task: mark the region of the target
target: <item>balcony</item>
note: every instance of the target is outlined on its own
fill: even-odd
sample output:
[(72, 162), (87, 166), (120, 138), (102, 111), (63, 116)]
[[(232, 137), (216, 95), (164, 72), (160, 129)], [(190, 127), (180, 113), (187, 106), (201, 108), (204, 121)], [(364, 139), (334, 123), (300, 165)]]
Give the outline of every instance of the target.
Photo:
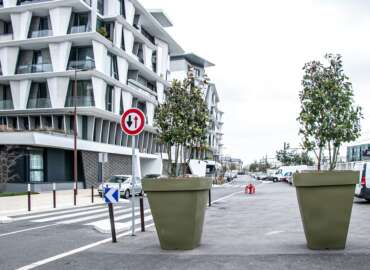
[(33, 99), (29, 99), (28, 102), (27, 107), (28, 109), (45, 108), (49, 108), (51, 107), (51, 103), (49, 98), (37, 98)]
[(53, 33), (51, 29), (44, 29), (46, 30), (41, 30), (33, 31), (29, 34), (29, 38), (37, 38), (51, 36), (53, 35)]
[(81, 69), (86, 70), (90, 70), (95, 69), (95, 61), (91, 59), (89, 60), (83, 60), (69, 61), (68, 66), (68, 70), (75, 70), (75, 69), (79, 70)]
[(0, 110), (8, 110), (13, 109), (13, 105), (12, 100), (0, 100)]
[(71, 34), (76, 33), (82, 33), (91, 31), (91, 30), (90, 26), (86, 25), (81, 25), (77, 26), (71, 26), (70, 32)]
[[(93, 107), (94, 105), (94, 101), (93, 97), (89, 96), (77, 96), (75, 99), (77, 108), (78, 107)], [(68, 96), (66, 103), (66, 107), (73, 107), (74, 105), (74, 98), (70, 96), (69, 98)]]
[(50, 63), (43, 63), (41, 64), (35, 64), (23, 65), (19, 65), (17, 68), (17, 74), (37, 73), (46, 72), (52, 72), (52, 64)]

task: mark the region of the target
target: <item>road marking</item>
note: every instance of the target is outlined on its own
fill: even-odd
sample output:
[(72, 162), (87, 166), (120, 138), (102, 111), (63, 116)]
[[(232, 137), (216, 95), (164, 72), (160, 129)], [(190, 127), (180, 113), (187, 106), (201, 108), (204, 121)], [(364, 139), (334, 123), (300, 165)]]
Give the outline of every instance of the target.
[(235, 192), (231, 194), (224, 197), (222, 197), (218, 199), (211, 202), (212, 203), (213, 203), (225, 200), (237, 194), (242, 193), (244, 192), (242, 191), (237, 191), (239, 192)]
[(31, 222), (37, 222), (37, 223), (54, 221), (62, 219), (66, 219), (75, 217), (88, 215), (91, 214), (100, 213), (108, 210), (107, 209), (105, 206), (104, 208), (95, 210), (84, 211), (76, 213), (63, 215), (59, 216), (55, 216), (47, 218), (41, 219), (31, 220)]
[[(17, 270), (30, 270), (43, 265), (53, 262), (72, 255), (79, 253), (98, 246), (112, 241), (111, 237), (91, 244), (86, 245), (76, 249), (63, 253), (59, 254), (55, 256), (44, 259), (16, 269)], [(131, 231), (127, 231), (127, 232), (117, 235), (117, 238), (121, 238), (125, 236), (131, 235)], [(147, 226), (146, 227), (146, 228), (153, 227), (154, 223)]]
[(14, 221), (29, 220), (29, 219), (46, 217), (69, 213), (82, 212), (89, 210), (93, 210), (95, 209), (104, 207), (104, 205), (99, 205), (101, 206), (96, 206), (90, 207), (86, 209), (86, 207), (77, 209), (67, 210), (57, 212), (45, 213), (46, 214), (29, 215), (22, 217), (17, 218), (16, 215), (13, 220)]
[(286, 232), (284, 231), (272, 231), (265, 234), (267, 236), (278, 234)]
[[(108, 219), (105, 219), (96, 221), (89, 223), (83, 225), (87, 226), (94, 226), (98, 224), (110, 221), (109, 217)], [(115, 217), (115, 221), (118, 221), (126, 219), (132, 217), (132, 213), (131, 213), (124, 215)], [(135, 212), (135, 216), (139, 216), (141, 212), (137, 211)], [(148, 209), (144, 211), (144, 214), (152, 212)], [(115, 215), (117, 213), (116, 211)]]
[(8, 236), (9, 235), (13, 235), (19, 233), (30, 231), (34, 230), (39, 229), (50, 227), (58, 225), (58, 224), (54, 223), (56, 224), (50, 224), (42, 226), (35, 227), (21, 230), (11, 232), (2, 234), (0, 234), (0, 237)]
[[(107, 215), (108, 217), (108, 212), (105, 213), (91, 216), (88, 216), (75, 219), (63, 221), (58, 222), (58, 223), (63, 224), (71, 224), (85, 221), (93, 219), (101, 218), (103, 217), (104, 219)], [(115, 214), (122, 213), (130, 212), (132, 210), (130, 209), (122, 209), (124, 210), (115, 211)], [(138, 209), (137, 207), (136, 209)]]

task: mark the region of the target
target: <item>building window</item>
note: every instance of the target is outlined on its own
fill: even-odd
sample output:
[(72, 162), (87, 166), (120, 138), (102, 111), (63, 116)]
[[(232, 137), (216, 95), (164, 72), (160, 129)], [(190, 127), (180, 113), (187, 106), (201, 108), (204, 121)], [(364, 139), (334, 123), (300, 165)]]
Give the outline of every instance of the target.
[(98, 0), (97, 3), (97, 8), (98, 12), (102, 15), (104, 15), (104, 0)]
[(133, 54), (137, 56), (139, 61), (142, 63), (144, 63), (143, 50), (143, 45), (141, 43), (135, 42), (134, 45), (133, 50)]
[(82, 138), (83, 140), (87, 140), (88, 138), (88, 117), (86, 116), (82, 116)]
[(43, 82), (44, 83), (37, 83), (33, 82), (31, 86), (27, 107), (28, 109), (41, 108), (49, 108), (52, 106), (51, 105), (47, 83)]
[(155, 44), (155, 39), (153, 35), (152, 35), (148, 32), (142, 27), (141, 26), (141, 31), (144, 36), (153, 44)]
[(73, 13), (71, 17), (71, 23), (69, 33), (78, 33), (91, 31), (91, 18), (88, 13)]
[(44, 16), (46, 17), (34, 17), (32, 18), (29, 32), (28, 37), (31, 38), (37, 38), (39, 37), (52, 36), (51, 23), (48, 16)]
[(122, 28), (122, 32), (121, 43), (121, 47), (123, 50), (127, 50), (125, 48), (125, 36), (124, 38), (125, 34), (124, 28)]
[[(76, 106), (81, 107), (90, 107), (95, 106), (95, 104), (93, 96), (93, 90), (92, 81), (90, 80), (79, 80), (78, 82), (77, 80), (76, 102)], [(70, 81), (68, 89), (65, 107), (73, 107), (74, 105), (73, 90), (74, 85), (75, 85), (74, 81)]]
[(106, 109), (107, 111), (111, 111), (112, 113), (113, 109), (113, 87), (109, 85), (108, 85), (106, 89)]
[(125, 0), (120, 0), (120, 13), (125, 19), (126, 17), (126, 13)]
[(120, 109), (119, 113), (121, 116), (124, 112), (124, 110), (123, 99), (122, 94), (120, 94)]
[(116, 79), (117, 80), (119, 80), (118, 71), (117, 56), (109, 53), (108, 56), (110, 60), (110, 76)]
[(96, 31), (100, 34), (106, 38), (111, 41), (113, 41), (114, 31), (114, 24), (112, 23), (107, 23), (102, 21), (98, 19), (97, 22), (96, 27)]
[(43, 152), (41, 151), (30, 151), (29, 158), (30, 178), (30, 182), (38, 183), (44, 181), (44, 163)]
[(17, 69), (16, 70), (16, 74), (34, 73), (45, 72), (51, 72), (52, 70), (51, 58), (50, 57), (49, 49), (44, 49), (40, 50), (26, 50), (20, 51), (18, 59)]
[(13, 104), (11, 93), (11, 90), (9, 85), (1, 85), (0, 88), (0, 110), (3, 110), (14, 109)]
[(90, 70), (95, 68), (95, 64), (93, 52), (93, 48), (91, 47), (73, 47), (71, 50), (70, 56), (68, 64), (68, 69), (79, 69)]

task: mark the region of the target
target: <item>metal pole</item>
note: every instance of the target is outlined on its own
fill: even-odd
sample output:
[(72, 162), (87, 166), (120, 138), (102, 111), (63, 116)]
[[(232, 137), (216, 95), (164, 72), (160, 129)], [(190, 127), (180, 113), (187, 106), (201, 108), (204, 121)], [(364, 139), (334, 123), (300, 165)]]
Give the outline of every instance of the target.
[(77, 193), (76, 187), (76, 183), (72, 184), (74, 185), (73, 190), (74, 188), (74, 207), (75, 205), (76, 207), (77, 199), (76, 196), (77, 198), (76, 194), (77, 196), (76, 191)]
[(53, 208), (56, 208), (56, 185), (57, 184), (53, 183)]
[[(94, 186), (91, 186), (91, 203), (94, 203)], [(103, 189), (103, 186), (102, 187)]]
[(144, 212), (144, 208), (143, 197), (140, 197), (140, 210), (141, 226), (141, 232), (145, 232), (145, 225)]
[(109, 212), (110, 221), (111, 229), (112, 239), (112, 243), (116, 243), (117, 242), (116, 235), (115, 227), (114, 216), (113, 204), (111, 203), (108, 204)]
[(28, 211), (31, 211), (31, 186), (29, 183), (27, 189), (28, 193), (27, 191), (28, 197)]
[(75, 187), (74, 196), (77, 196), (78, 191), (77, 190), (77, 176), (78, 178), (77, 171), (78, 171), (77, 168), (77, 99), (76, 101), (77, 95), (77, 71), (75, 68), (74, 88), (73, 92), (74, 108), (74, 124), (73, 128), (74, 140), (74, 182), (76, 183)]
[(132, 236), (135, 236), (135, 194), (136, 178), (136, 174), (135, 172), (136, 168), (135, 164), (136, 160), (135, 143), (135, 136), (132, 136), (132, 182), (132, 198), (131, 202), (132, 208)]

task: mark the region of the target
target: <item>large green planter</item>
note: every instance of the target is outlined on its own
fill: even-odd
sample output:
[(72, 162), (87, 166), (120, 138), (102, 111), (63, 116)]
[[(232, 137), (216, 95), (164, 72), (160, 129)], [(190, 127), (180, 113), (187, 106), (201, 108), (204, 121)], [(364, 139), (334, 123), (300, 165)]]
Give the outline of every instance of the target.
[(297, 197), (306, 238), (308, 248), (316, 250), (331, 249), (344, 249), (345, 247), (350, 220), (354, 196), (355, 186), (359, 176), (359, 172), (353, 171), (327, 171), (323, 172), (307, 172), (294, 174), (294, 184), (296, 188)]
[(193, 249), (200, 245), (205, 213), (208, 197), (208, 191), (211, 187), (212, 183), (211, 179), (195, 178), (173, 179), (167, 178), (165, 179), (143, 179), (142, 184), (143, 188), (147, 195), (160, 243), (162, 249), (169, 250), (188, 250)]

